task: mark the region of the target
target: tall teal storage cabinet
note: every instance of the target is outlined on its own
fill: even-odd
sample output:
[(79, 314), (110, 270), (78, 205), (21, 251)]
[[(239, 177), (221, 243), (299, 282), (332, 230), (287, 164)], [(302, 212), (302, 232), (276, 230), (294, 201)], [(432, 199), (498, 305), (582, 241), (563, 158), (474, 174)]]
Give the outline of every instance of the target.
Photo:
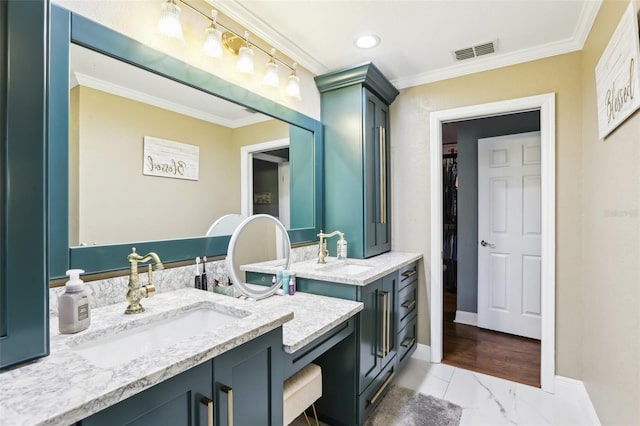
[[(391, 242), (390, 217), (390, 167), (389, 154), (390, 150), (389, 107), (398, 94), (397, 90), (371, 62), (361, 65), (316, 77), (316, 83), (321, 93), (322, 121), (325, 127), (325, 232), (337, 230), (343, 231), (348, 242), (348, 258), (366, 258), (389, 251)], [(329, 245), (330, 254), (335, 255), (335, 246)]]
[(49, 131), (47, 118), (49, 1), (12, 1), (0, 1), (0, 300), (0, 368), (48, 355), (49, 349), (48, 304), (47, 189), (47, 140)]

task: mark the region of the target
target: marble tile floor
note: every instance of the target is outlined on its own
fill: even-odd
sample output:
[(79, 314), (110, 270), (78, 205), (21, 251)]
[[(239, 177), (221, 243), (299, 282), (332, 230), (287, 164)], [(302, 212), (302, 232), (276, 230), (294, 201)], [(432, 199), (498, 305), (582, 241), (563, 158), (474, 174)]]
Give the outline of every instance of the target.
[(592, 424), (583, 407), (575, 394), (557, 385), (556, 394), (550, 394), (538, 388), (442, 364), (435, 364), (415, 358), (410, 358), (407, 365), (401, 370), (394, 381), (397, 385), (412, 389), (424, 394), (444, 399), (461, 406), (463, 410), (460, 425), (465, 426), (488, 425), (494, 426), (503, 425), (545, 425), (563, 426)]
[[(497, 426), (501, 425), (548, 426), (593, 425), (575, 394), (558, 386), (554, 395), (548, 393), (538, 388), (442, 364), (435, 364), (415, 358), (410, 358), (405, 366), (394, 380), (395, 384), (429, 395), (447, 400), (464, 408), (459, 426)], [(301, 415), (291, 424), (295, 426), (308, 425)], [(321, 422), (321, 426), (327, 426)]]

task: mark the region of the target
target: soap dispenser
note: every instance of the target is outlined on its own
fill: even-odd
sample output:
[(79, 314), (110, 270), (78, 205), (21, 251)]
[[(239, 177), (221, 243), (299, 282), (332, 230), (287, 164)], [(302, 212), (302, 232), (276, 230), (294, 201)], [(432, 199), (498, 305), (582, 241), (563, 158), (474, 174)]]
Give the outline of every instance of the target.
[(337, 243), (337, 260), (343, 260), (347, 259), (347, 242), (344, 238), (344, 235), (340, 235), (340, 237)]
[(89, 295), (85, 288), (83, 281), (78, 277), (85, 271), (80, 269), (71, 269), (66, 272), (69, 278), (65, 285), (65, 292), (60, 295), (58, 299), (58, 311), (59, 331), (63, 334), (69, 334), (78, 332), (87, 329), (90, 324), (90, 318)]

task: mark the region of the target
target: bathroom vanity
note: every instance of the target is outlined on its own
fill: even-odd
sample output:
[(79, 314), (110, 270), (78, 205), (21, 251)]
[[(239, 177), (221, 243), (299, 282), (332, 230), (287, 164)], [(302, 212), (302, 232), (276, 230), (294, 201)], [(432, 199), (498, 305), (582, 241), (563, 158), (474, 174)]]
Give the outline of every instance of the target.
[[(92, 326), (86, 331), (73, 335), (61, 335), (55, 330), (56, 320), (52, 321), (50, 356), (20, 367), (0, 373), (0, 409), (3, 425), (72, 424), (121, 424), (135, 420), (142, 424), (180, 424), (207, 425), (209, 417), (216, 425), (242, 424), (267, 424), (280, 425), (282, 421), (282, 387), (288, 372), (296, 371), (349, 335), (353, 335), (354, 317), (362, 308), (361, 303), (301, 293), (291, 297), (276, 296), (260, 301), (248, 301), (194, 289), (181, 289), (160, 294), (143, 302), (146, 312), (136, 315), (123, 315), (125, 304), (120, 303), (96, 309), (92, 312)], [(202, 328), (195, 330), (183, 321), (203, 312), (212, 313), (211, 324), (206, 316), (196, 317)], [(158, 344), (158, 333), (170, 338)], [(178, 337), (174, 336), (173, 324), (177, 324)]]
[[(353, 259), (337, 260), (333, 257), (329, 257), (326, 264), (318, 264), (315, 259), (290, 265), (290, 269), (296, 273), (298, 291), (344, 299), (363, 303), (363, 310), (355, 321), (355, 332), (351, 339), (341, 342), (340, 349), (324, 355), (314, 362), (326, 368), (323, 374), (324, 387), (342, 392), (343, 397), (318, 401), (318, 409), (330, 424), (361, 424), (381, 400), (393, 378), (416, 348), (417, 328), (417, 287), (419, 254), (392, 251), (369, 259)], [(248, 282), (267, 286), (277, 269), (272, 261), (242, 267), (246, 273)], [(338, 370), (329, 367), (333, 365), (352, 366), (352, 370), (346, 367)]]

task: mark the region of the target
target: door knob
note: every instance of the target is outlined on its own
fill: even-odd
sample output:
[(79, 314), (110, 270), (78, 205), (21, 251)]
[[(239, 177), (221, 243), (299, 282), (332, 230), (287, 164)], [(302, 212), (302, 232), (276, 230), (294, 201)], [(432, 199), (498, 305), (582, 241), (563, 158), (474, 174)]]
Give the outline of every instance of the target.
[(481, 244), (484, 248), (485, 247), (495, 248), (495, 244), (492, 244), (483, 240), (482, 239)]

